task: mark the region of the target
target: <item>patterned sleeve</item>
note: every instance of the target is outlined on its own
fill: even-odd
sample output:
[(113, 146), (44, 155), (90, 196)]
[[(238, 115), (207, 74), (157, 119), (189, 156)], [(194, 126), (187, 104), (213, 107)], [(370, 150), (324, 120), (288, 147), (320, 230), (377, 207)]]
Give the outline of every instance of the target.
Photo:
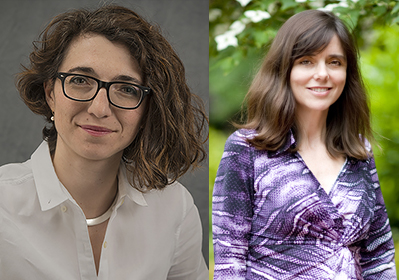
[(376, 202), (374, 208), (374, 214), (369, 231), (369, 234), (360, 251), (361, 257), (360, 263), (362, 267), (364, 280), (380, 280), (397, 279), (394, 258), (395, 253), (391, 230), (383, 198), (381, 191), (375, 164), (374, 158), (371, 158), (369, 165), (369, 171), (371, 175), (374, 189)]
[(253, 191), (253, 160), (251, 157), (251, 149), (243, 137), (239, 132), (236, 132), (229, 137), (226, 143), (224, 152), (220, 163), (215, 182), (213, 196), (213, 209), (212, 213), (213, 227), (213, 240), (215, 261), (214, 274), (214, 279), (221, 279), (225, 280), (232, 279), (245, 279), (246, 271), (246, 263), (248, 251), (248, 240), (251, 227)]

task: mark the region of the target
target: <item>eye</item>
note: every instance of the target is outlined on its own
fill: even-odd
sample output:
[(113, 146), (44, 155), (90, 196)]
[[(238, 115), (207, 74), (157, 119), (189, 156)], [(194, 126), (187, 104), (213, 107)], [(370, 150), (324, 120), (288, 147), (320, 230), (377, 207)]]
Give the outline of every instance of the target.
[(136, 89), (134, 87), (130, 86), (125, 86), (121, 88), (122, 91), (126, 93), (133, 94), (137, 93), (136, 92)]
[(310, 65), (311, 63), (311, 61), (307, 59), (304, 59), (300, 61), (299, 64), (304, 65)]
[(82, 76), (72, 76), (69, 81), (70, 84), (81, 85), (90, 84), (87, 78), (86, 78)]
[(343, 64), (338, 60), (334, 60), (329, 63), (336, 66), (340, 66)]
[(117, 92), (122, 93), (126, 95), (129, 95), (134, 96), (139, 94), (138, 90), (135, 86), (126, 84), (115, 84), (115, 88)]

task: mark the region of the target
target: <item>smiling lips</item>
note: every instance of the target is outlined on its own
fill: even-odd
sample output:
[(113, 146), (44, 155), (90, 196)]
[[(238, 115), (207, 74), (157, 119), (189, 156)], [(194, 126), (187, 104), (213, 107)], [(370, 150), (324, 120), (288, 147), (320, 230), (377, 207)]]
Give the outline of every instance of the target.
[(81, 128), (91, 135), (97, 137), (103, 136), (109, 134), (113, 132), (112, 130), (102, 127), (87, 125), (82, 125)]
[(308, 89), (314, 93), (315, 95), (319, 96), (323, 96), (327, 94), (332, 88), (330, 87), (309, 87)]

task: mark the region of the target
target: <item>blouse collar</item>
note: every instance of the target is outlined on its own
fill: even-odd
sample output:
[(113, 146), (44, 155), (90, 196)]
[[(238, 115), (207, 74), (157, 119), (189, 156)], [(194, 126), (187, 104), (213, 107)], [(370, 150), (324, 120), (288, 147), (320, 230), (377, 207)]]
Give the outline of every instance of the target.
[(118, 188), (119, 194), (118, 203), (119, 205), (119, 200), (121, 200), (126, 196), (131, 200), (136, 203), (142, 206), (148, 206), (144, 196), (143, 193), (138, 190), (131, 185), (127, 177), (127, 172), (125, 164), (121, 161), (118, 178), (119, 182), (119, 190)]
[(63, 191), (63, 187), (56, 174), (52, 162), (49, 150), (48, 143), (44, 141), (41, 144), (31, 156), (32, 164), (32, 170), (37, 191), (38, 196), (42, 211), (45, 211), (53, 208), (59, 205), (68, 199), (67, 194)]
[[(284, 144), (280, 148), (275, 151), (267, 151), (269, 157), (276, 157), (286, 152), (291, 148), (294, 148), (297, 144), (292, 130), (291, 128), (286, 137), (286, 140)], [(238, 134), (248, 139), (254, 138), (254, 137), (258, 135), (258, 133), (254, 130), (240, 130)]]
[(285, 143), (280, 148), (275, 151), (268, 151), (269, 158), (270, 157), (276, 157), (286, 152), (291, 148), (293, 148), (295, 147), (297, 143), (293, 133), (291, 129), (287, 134)]
[[(32, 163), (32, 170), (39, 200), (42, 211), (46, 211), (55, 207), (67, 200), (71, 198), (69, 193), (58, 179), (53, 166), (47, 141), (43, 141), (31, 157)], [(127, 196), (132, 201), (141, 206), (147, 206), (147, 203), (142, 193), (130, 185), (126, 175), (126, 166), (121, 162), (119, 170), (118, 181), (119, 181), (118, 186), (118, 205), (122, 205), (119, 202)]]

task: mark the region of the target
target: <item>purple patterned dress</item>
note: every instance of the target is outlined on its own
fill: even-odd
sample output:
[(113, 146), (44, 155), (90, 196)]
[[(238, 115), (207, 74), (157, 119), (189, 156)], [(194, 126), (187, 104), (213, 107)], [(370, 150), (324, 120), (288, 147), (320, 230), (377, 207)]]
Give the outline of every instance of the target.
[(329, 194), (325, 192), (298, 153), (289, 153), (288, 148), (296, 143), (294, 137), (289, 134), (287, 145), (275, 152), (256, 150), (245, 141), (245, 137), (253, 137), (254, 131), (240, 130), (232, 134), (227, 141), (214, 186), (213, 201), (213, 231), (215, 258), (215, 266), (214, 279), (260, 279), (277, 280), (300, 279), (318, 280), (327, 279), (345, 280), (350, 279), (397, 279), (394, 260), (394, 247), (390, 226), (380, 188), (373, 156), (364, 161), (347, 159)]

